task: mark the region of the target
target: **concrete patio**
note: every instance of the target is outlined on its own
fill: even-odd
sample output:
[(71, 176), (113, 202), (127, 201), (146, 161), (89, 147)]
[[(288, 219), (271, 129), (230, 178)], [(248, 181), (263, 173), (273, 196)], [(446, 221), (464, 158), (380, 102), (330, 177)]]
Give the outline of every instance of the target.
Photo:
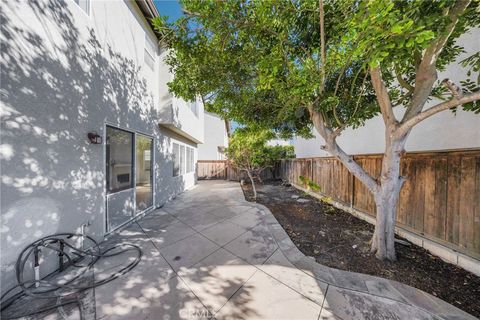
[[(375, 277), (332, 269), (318, 264), (299, 251), (268, 209), (261, 205), (247, 202), (238, 183), (219, 181), (201, 181), (196, 188), (183, 194), (163, 207), (138, 220), (110, 237), (104, 245), (119, 242), (130, 242), (141, 246), (144, 256), (139, 265), (127, 275), (108, 284), (95, 289), (96, 319), (203, 319), (207, 318), (228, 319), (476, 319), (441, 300), (414, 288), (395, 282)], [(97, 275), (125, 261), (125, 256), (119, 256), (114, 260), (106, 260), (94, 270)]]

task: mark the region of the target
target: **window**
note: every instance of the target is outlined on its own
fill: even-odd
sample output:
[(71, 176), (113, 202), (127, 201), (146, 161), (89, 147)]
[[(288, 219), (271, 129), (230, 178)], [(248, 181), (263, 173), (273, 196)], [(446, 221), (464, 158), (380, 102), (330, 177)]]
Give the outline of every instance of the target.
[(136, 208), (138, 211), (142, 211), (153, 206), (153, 169), (152, 164), (153, 138), (140, 134), (136, 134), (136, 144), (135, 142), (136, 154), (135, 178), (136, 186)]
[(72, 0), (88, 15), (89, 15), (90, 9), (90, 0)]
[(196, 150), (192, 148), (191, 151), (191, 160), (190, 158), (191, 166), (191, 172), (194, 172), (195, 170), (195, 155), (194, 150)]
[(181, 145), (183, 146), (180, 146), (180, 170), (182, 175), (186, 173), (185, 166), (185, 146)]
[(145, 38), (145, 44), (144, 59), (145, 63), (149, 66), (151, 70), (154, 70), (155, 60), (156, 50), (156, 46), (155, 42), (150, 39), (146, 33)]
[(194, 172), (195, 168), (195, 164), (194, 161), (195, 157), (194, 152), (195, 152), (194, 148), (176, 143), (173, 143), (173, 176), (184, 175), (182, 174)]
[(107, 185), (107, 192), (112, 193), (128, 189), (133, 187), (133, 133), (107, 126), (106, 151), (106, 163)]
[(151, 150), (144, 150), (143, 153), (144, 166), (145, 170), (149, 171), (150, 170), (151, 156)]
[(176, 143), (173, 143), (173, 176), (178, 176), (180, 173), (180, 145)]
[(187, 160), (187, 173), (188, 173), (193, 171), (193, 148), (187, 147), (186, 153), (187, 152), (186, 158)]

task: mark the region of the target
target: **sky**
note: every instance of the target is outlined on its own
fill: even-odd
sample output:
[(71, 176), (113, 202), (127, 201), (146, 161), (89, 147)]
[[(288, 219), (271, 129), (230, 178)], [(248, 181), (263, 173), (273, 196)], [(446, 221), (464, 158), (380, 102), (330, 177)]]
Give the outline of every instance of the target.
[(170, 22), (176, 21), (182, 14), (181, 6), (178, 0), (154, 0), (154, 4), (155, 4), (161, 16), (168, 16)]

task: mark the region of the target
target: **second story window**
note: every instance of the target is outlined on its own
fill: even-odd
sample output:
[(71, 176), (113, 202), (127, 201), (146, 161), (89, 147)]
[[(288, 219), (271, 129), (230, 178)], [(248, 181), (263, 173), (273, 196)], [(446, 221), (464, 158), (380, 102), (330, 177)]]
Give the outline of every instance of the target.
[(151, 70), (154, 70), (155, 63), (156, 49), (156, 45), (154, 41), (152, 41), (148, 35), (145, 35), (145, 43), (144, 60)]
[(72, 0), (88, 15), (89, 15), (90, 9), (90, 0)]

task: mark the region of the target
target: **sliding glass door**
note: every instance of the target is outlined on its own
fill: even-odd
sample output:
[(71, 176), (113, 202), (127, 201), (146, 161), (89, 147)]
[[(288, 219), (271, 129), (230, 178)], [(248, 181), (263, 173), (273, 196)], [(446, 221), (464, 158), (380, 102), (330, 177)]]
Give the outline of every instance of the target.
[(137, 134), (136, 137), (136, 157), (135, 155), (136, 163), (135, 169), (136, 183), (136, 207), (137, 213), (145, 210), (153, 206), (153, 139), (147, 136)]
[(132, 219), (135, 215), (152, 207), (153, 207), (153, 171), (154, 167), (153, 150), (153, 139), (145, 135), (131, 132), (110, 126), (106, 126), (106, 185), (107, 231), (111, 231)]
[(134, 133), (108, 126), (107, 126), (106, 133), (106, 174), (107, 208), (107, 230), (110, 231), (121, 225), (131, 219), (135, 213), (134, 200), (133, 149)]

